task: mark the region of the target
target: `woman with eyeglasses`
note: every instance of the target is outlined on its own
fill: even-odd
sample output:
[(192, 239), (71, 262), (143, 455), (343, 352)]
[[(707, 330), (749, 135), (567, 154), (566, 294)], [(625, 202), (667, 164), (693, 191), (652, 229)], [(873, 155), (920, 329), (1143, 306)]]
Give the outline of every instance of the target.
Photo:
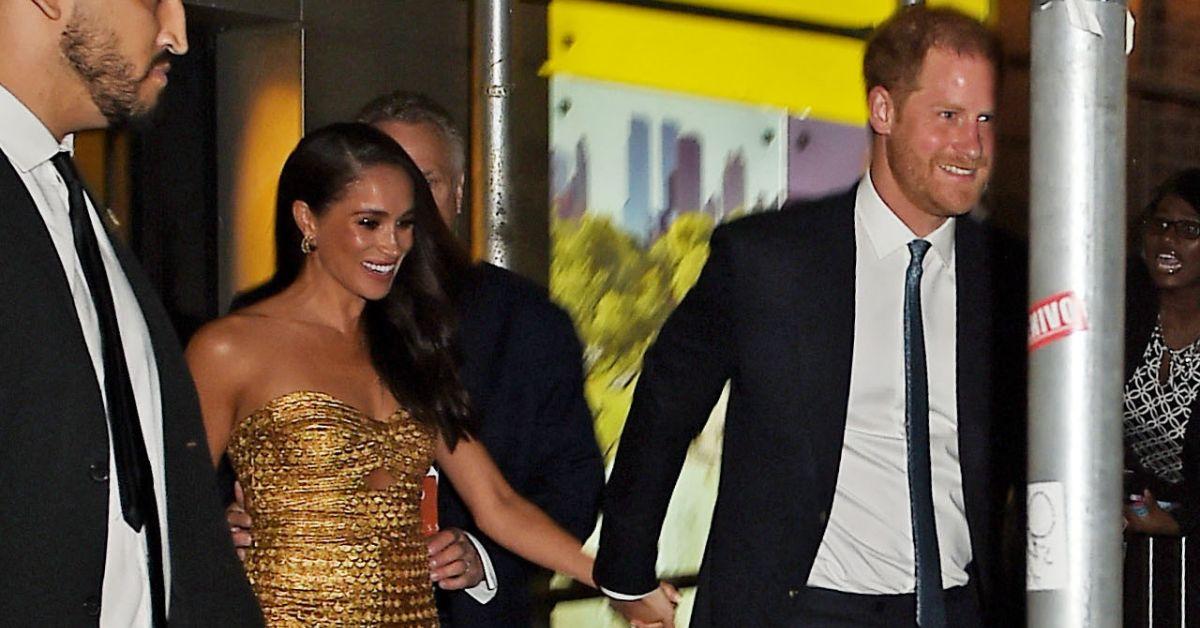
[[(1127, 314), (1126, 381), (1124, 399), (1124, 425), (1127, 465), (1132, 471), (1132, 493), (1124, 513), (1128, 531), (1156, 535), (1188, 535), (1200, 521), (1200, 426), (1189, 427), (1190, 419), (1200, 405), (1200, 169), (1186, 169), (1174, 175), (1158, 188), (1139, 222), (1141, 260), (1152, 287), (1153, 299), (1130, 299)], [(1130, 295), (1137, 294), (1137, 274), (1131, 278)]]

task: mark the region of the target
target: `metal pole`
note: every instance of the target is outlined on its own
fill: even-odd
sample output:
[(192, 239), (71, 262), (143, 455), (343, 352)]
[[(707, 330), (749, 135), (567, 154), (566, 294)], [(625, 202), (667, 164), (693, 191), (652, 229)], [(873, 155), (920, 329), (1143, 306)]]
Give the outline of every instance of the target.
[(511, 149), (509, 121), (512, 96), (512, 84), (510, 77), (511, 23), (512, 13), (511, 0), (477, 0), (473, 3), (472, 92), (472, 238), (476, 255), (484, 260), (503, 267), (510, 267), (513, 245), (509, 228), (511, 189)]
[(1126, 3), (1122, 0), (1032, 0), (1031, 5), (1031, 237), (1029, 397), (1029, 457), (1027, 601), (1028, 626), (1057, 628), (1121, 626), (1122, 617), (1121, 491), (1125, 219)]

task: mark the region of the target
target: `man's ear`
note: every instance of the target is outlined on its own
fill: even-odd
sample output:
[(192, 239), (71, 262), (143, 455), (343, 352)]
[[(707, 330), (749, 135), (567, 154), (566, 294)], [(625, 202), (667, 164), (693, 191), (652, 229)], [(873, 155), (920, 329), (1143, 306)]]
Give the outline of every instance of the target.
[(46, 17), (53, 21), (57, 21), (62, 18), (64, 11), (64, 4), (69, 0), (30, 0)]
[(868, 94), (869, 123), (873, 131), (879, 135), (889, 135), (895, 122), (896, 113), (895, 102), (889, 90), (881, 85), (877, 85), (870, 90)]

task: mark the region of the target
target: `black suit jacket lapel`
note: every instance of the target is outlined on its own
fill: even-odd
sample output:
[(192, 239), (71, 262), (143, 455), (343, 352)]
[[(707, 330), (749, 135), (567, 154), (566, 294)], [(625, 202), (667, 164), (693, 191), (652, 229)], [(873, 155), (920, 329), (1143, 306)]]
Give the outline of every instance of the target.
[(178, 461), (179, 456), (170, 456), (172, 450), (181, 445), (193, 449), (205, 441), (199, 416), (196, 394), (176, 333), (166, 310), (141, 266), (130, 249), (110, 231), (105, 229), (117, 258), (136, 299), (149, 333), (158, 372), (163, 419), (163, 435), (168, 464)]
[(0, 168), (0, 198), (4, 199), (0, 212), (0, 235), (5, 257), (4, 294), (20, 307), (28, 307), (37, 313), (26, 318), (25, 324), (30, 328), (29, 333), (58, 345), (44, 349), (57, 354), (70, 382), (85, 383), (75, 389), (81, 392), (86, 388), (89, 399), (103, 421), (102, 398), (66, 273), (47, 227), (32, 197), (13, 166), (6, 158)]
[(969, 218), (956, 218), (956, 291), (957, 313), (956, 375), (959, 455), (966, 512), (976, 559), (982, 555), (980, 544), (985, 543), (990, 509), (987, 503), (990, 493), (990, 429), (992, 366), (991, 362), (993, 301), (989, 246), (983, 227)]
[(844, 438), (854, 344), (856, 249), (854, 223), (855, 187), (843, 194), (818, 201), (786, 207), (780, 211), (802, 213), (793, 224), (796, 231), (791, 259), (792, 292), (788, 323), (795, 331), (799, 379), (789, 392), (797, 405), (794, 412), (800, 418), (799, 427), (811, 435), (812, 459), (807, 471), (812, 485), (823, 487), (815, 505), (827, 510), (833, 498)]
[[(148, 330), (158, 375), (162, 408), (164, 441), (172, 437), (167, 428), (174, 423), (164, 419), (170, 416), (178, 416), (179, 409), (171, 406), (179, 397), (176, 390), (181, 371), (186, 374), (186, 368), (179, 357), (181, 352), (173, 326), (158, 296), (133, 253), (109, 227), (102, 209), (88, 189), (88, 200), (99, 217), (104, 233), (113, 249), (121, 271), (134, 294), (137, 305)], [(193, 387), (189, 378), (187, 382), (189, 390)]]
[[(855, 188), (839, 198), (828, 212), (828, 237), (821, 239), (822, 249), (819, 253), (828, 265), (825, 272), (820, 273), (823, 297), (822, 313), (830, 318), (829, 333), (823, 353), (827, 361), (822, 403), (833, 420), (821, 422), (830, 433), (820, 435), (817, 442), (837, 444), (826, 451), (833, 457), (823, 462), (826, 469), (830, 469), (835, 478), (839, 468), (845, 432), (854, 352), (854, 330), (856, 310), (856, 273), (857, 245), (854, 226)], [(830, 487), (828, 498), (832, 502), (834, 487)]]

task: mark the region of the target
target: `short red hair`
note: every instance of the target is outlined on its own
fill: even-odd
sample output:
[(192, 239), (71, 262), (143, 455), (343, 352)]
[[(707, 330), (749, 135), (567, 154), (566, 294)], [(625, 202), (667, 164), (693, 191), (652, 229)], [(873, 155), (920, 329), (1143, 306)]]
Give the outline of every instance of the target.
[(903, 7), (876, 29), (868, 40), (863, 69), (867, 93), (877, 86), (885, 87), (897, 103), (902, 103), (905, 97), (917, 87), (916, 82), (928, 51), (934, 47), (964, 55), (978, 56), (987, 59), (998, 72), (1001, 59), (999, 43), (993, 34), (977, 20), (958, 11), (946, 8), (929, 8), (921, 5)]

